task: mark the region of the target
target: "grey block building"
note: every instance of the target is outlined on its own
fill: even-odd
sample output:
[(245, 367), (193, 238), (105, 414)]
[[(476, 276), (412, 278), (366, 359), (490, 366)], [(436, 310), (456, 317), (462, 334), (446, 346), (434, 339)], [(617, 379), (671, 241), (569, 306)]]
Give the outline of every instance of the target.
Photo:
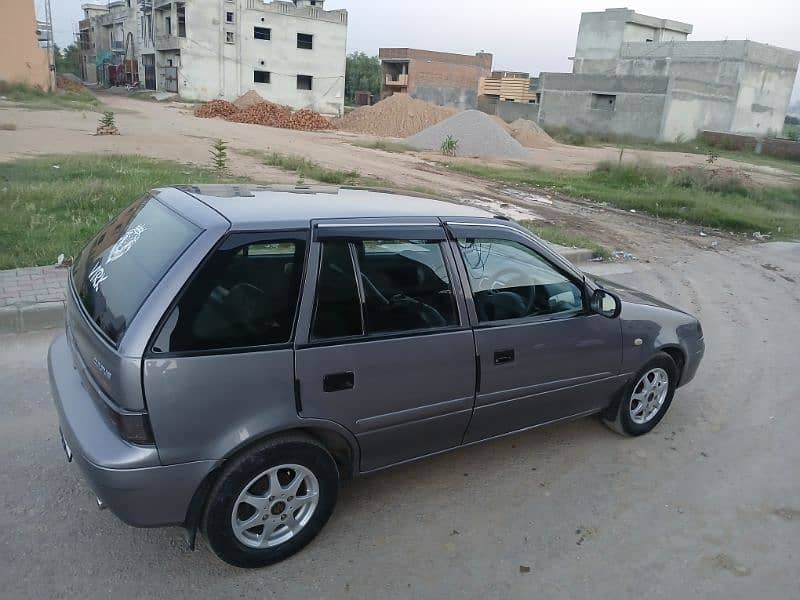
[(568, 127), (578, 131), (632, 136), (644, 139), (669, 142), (694, 138), (702, 129), (764, 136), (780, 132), (785, 118), (800, 60), (800, 52), (749, 41), (688, 41), (693, 25), (638, 14), (630, 9), (608, 9), (582, 15), (572, 73), (542, 73), (540, 79), (540, 100), (539, 122), (544, 125)]

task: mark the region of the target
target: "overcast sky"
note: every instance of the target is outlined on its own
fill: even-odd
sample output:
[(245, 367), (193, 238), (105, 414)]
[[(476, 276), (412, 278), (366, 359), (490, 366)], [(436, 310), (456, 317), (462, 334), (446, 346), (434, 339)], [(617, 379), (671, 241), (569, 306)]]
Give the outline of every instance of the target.
[[(412, 47), (471, 54), (483, 50), (495, 54), (495, 69), (527, 71), (535, 75), (542, 71), (571, 71), (571, 62), (567, 59), (574, 54), (576, 35), (581, 12), (621, 5), (613, 0), (564, 0), (553, 2), (526, 0), (489, 1), (485, 0), (327, 0), (326, 9), (345, 8), (350, 11), (348, 50), (362, 50), (375, 55), (379, 47)], [(737, 2), (713, 0), (632, 0), (627, 5), (640, 13), (694, 24), (692, 40), (748, 39), (800, 51), (800, 2), (796, 0), (760, 0), (756, 2)], [(72, 42), (74, 25), (82, 17), (81, 4), (87, 0), (51, 0), (54, 16), (54, 28), (59, 46)], [(800, 98), (800, 85), (795, 85), (794, 99)]]

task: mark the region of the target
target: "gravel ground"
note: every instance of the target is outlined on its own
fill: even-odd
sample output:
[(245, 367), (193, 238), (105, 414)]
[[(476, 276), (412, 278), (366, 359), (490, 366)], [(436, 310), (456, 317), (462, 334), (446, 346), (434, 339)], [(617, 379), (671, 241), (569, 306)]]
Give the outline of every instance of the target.
[(458, 141), (457, 155), (462, 156), (514, 160), (523, 160), (529, 157), (529, 152), (517, 141), (497, 122), (491, 116), (476, 110), (468, 110), (455, 115), (406, 139), (406, 143), (411, 147), (422, 150), (439, 150), (448, 134)]
[(0, 476), (0, 593), (3, 598), (186, 598), (209, 597), (266, 598), (528, 598), (567, 599), (627, 598), (796, 599), (800, 585), (800, 479), (797, 475), (800, 447), (796, 376), (800, 305), (800, 244), (741, 245), (725, 251), (703, 251), (672, 241), (671, 251), (660, 237), (658, 262), (600, 267), (614, 279), (646, 290), (702, 317), (709, 350), (696, 380), (678, 393), (669, 414), (649, 436), (623, 439), (589, 418), (468, 448), (345, 484), (332, 521), (306, 551), (273, 568), (248, 573), (225, 566), (201, 545), (195, 553), (185, 550), (180, 529), (136, 530), (123, 525), (108, 511), (99, 512), (75, 465), (65, 465), (46, 376), (45, 354), (52, 332), (0, 338), (0, 455), (6, 457)]

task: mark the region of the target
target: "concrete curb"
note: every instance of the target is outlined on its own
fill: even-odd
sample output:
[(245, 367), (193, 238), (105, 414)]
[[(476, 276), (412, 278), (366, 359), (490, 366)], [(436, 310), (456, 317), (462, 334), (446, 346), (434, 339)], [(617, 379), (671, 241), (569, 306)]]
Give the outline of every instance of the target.
[(29, 332), (63, 327), (65, 318), (64, 314), (65, 306), (63, 301), (57, 302), (46, 302), (24, 305), (0, 307), (0, 334), (25, 333)]

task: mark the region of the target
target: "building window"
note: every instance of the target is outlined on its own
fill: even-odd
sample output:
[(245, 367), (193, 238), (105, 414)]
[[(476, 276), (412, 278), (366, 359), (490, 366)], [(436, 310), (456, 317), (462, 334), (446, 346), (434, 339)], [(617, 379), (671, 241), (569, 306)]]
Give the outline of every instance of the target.
[(235, 42), (235, 33), (233, 32), (228, 31), (226, 32), (225, 33), (226, 37), (225, 41), (229, 44), (234, 44)]
[(304, 49), (313, 50), (313, 35), (309, 34), (297, 33), (297, 48)]
[(614, 111), (616, 102), (616, 95), (602, 94), (592, 94), (591, 107), (594, 109)]
[(186, 38), (186, 12), (185, 5), (180, 5), (180, 3), (177, 7), (178, 31), (178, 37)]
[(271, 40), (271, 29), (267, 28), (258, 27), (254, 27), (254, 39), (259, 40), (264, 40), (268, 41)]
[(313, 77), (306, 75), (297, 75), (297, 90), (312, 90), (313, 86)]
[(266, 71), (258, 70), (254, 70), (254, 82), (257, 83), (270, 84), (270, 72)]
[(234, 12), (230, 11), (226, 12), (226, 22), (229, 23), (234, 23), (235, 21), (235, 17)]

